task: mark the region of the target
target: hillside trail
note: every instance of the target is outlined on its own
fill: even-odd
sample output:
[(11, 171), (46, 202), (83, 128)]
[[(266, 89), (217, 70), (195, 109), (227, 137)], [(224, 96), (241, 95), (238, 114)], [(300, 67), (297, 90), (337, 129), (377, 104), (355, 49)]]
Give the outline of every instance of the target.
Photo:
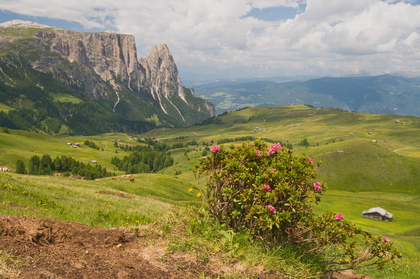
[[(224, 267), (215, 268), (212, 264), (203, 265), (196, 255), (168, 252), (164, 241), (156, 238), (150, 241), (151, 237), (132, 232), (125, 228), (113, 229), (106, 229), (91, 227), (81, 223), (24, 216), (16, 216), (0, 215), (0, 278), (52, 278), (56, 279), (69, 278), (75, 279), (80, 278), (84, 279), (97, 278), (107, 279), (144, 278), (152, 278), (156, 279), (165, 278), (223, 278)], [(352, 273), (333, 274), (336, 279), (368, 278), (364, 276)], [(257, 277), (259, 278), (282, 278), (269, 273)]]

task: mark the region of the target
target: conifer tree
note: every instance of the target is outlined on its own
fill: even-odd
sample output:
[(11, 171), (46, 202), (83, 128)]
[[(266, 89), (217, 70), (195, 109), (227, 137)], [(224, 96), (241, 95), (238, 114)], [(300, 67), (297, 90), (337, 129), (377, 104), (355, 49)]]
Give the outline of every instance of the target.
[(34, 175), (35, 175), (39, 174), (40, 160), (39, 156), (35, 155), (31, 157), (29, 161), (29, 174)]
[(21, 174), (26, 174), (26, 169), (25, 165), (23, 161), (19, 159), (16, 164), (16, 173)]

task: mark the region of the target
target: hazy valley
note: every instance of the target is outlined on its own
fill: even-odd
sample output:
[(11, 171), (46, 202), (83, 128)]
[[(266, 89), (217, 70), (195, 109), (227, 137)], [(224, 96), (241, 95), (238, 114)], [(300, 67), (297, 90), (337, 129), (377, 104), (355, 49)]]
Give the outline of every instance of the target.
[(197, 95), (215, 104), (218, 113), (237, 109), (248, 106), (277, 106), (301, 104), (307, 104), (316, 107), (329, 107), (358, 112), (376, 114), (385, 114), (390, 113), (404, 115), (420, 116), (420, 78), (416, 76), (397, 75), (366, 76), (346, 77), (301, 78), (290, 81), (291, 77), (264, 79), (222, 80), (210, 82), (191, 82)]

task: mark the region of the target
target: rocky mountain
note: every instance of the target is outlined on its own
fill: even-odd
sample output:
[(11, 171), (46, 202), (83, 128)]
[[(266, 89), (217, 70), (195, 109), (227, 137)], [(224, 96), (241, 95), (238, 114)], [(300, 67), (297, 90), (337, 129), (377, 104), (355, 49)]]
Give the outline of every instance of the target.
[(15, 20), (0, 24), (0, 125), (12, 128), (39, 130), (56, 133), (79, 133), (88, 134), (113, 131), (142, 132), (158, 126), (175, 127), (190, 125), (215, 115), (214, 106), (209, 102), (194, 96), (194, 91), (183, 87), (174, 59), (166, 45), (154, 46), (147, 58), (137, 58), (135, 39), (132, 35), (117, 34), (112, 32), (96, 33), (82, 33), (50, 27), (34, 23)]

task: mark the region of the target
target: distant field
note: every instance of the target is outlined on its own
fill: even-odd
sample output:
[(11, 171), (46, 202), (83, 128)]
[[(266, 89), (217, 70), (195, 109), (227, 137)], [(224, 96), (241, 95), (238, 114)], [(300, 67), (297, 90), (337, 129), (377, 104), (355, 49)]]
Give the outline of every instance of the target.
[(404, 156), (420, 157), (420, 148), (413, 148), (408, 147), (404, 148), (400, 148), (393, 151)]
[[(0, 132), (0, 165), (14, 169), (17, 160), (21, 158), (26, 164), (33, 155), (41, 156), (47, 154), (54, 158), (58, 155), (70, 156), (85, 163), (95, 160), (104, 167), (112, 171), (114, 167), (110, 162), (111, 158), (115, 156), (124, 156), (124, 152), (117, 154), (115, 149), (111, 140), (116, 140), (121, 139), (123, 144), (131, 144), (135, 143), (125, 134), (108, 134), (89, 137), (53, 136), (24, 131), (21, 131), (9, 129), (10, 134)], [(87, 140), (95, 141), (100, 150), (93, 149), (82, 144)], [(73, 148), (66, 143), (79, 143), (81, 147)], [(119, 174), (123, 172), (115, 171)]]
[(80, 99), (78, 99), (78, 98), (68, 94), (64, 94), (56, 93), (55, 94), (51, 94), (55, 101), (64, 102), (68, 102), (76, 104), (84, 102)]
[(13, 108), (6, 105), (2, 103), (0, 103), (0, 111), (9, 112), (7, 111), (13, 110)]

